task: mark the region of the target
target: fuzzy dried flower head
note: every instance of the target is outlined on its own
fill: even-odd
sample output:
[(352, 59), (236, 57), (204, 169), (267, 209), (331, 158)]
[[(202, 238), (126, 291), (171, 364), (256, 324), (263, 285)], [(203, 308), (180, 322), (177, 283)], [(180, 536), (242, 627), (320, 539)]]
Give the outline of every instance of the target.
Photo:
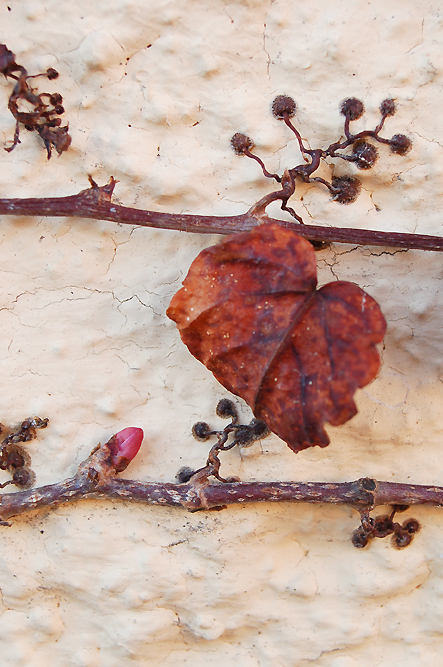
[(365, 110), (364, 105), (362, 101), (354, 97), (343, 100), (340, 106), (340, 110), (341, 114), (348, 117), (351, 121), (359, 119), (363, 114)]
[(400, 155), (404, 155), (409, 152), (412, 146), (412, 142), (409, 138), (402, 134), (395, 134), (390, 141), (390, 145), (391, 151), (395, 153)]
[(290, 96), (284, 95), (278, 95), (273, 101), (271, 107), (271, 111), (273, 116), (279, 119), (283, 119), (286, 113), (290, 118), (295, 114), (296, 110), (296, 104), (294, 100)]
[(242, 133), (235, 133), (231, 139), (231, 146), (237, 155), (243, 155), (245, 150), (250, 150), (253, 148), (254, 144), (251, 138), (246, 135)]
[(332, 186), (335, 192), (333, 199), (342, 204), (349, 204), (354, 202), (357, 198), (361, 189), (361, 182), (357, 179), (350, 176), (344, 175), (345, 176), (335, 177), (332, 180)]
[(384, 100), (383, 100), (380, 105), (380, 113), (384, 116), (392, 116), (395, 114), (396, 110), (396, 105), (393, 99), (388, 98)]
[(357, 140), (353, 146), (353, 150), (354, 162), (358, 168), (362, 170), (366, 170), (372, 168), (376, 161), (378, 157), (378, 152), (376, 147), (372, 144), (363, 140)]

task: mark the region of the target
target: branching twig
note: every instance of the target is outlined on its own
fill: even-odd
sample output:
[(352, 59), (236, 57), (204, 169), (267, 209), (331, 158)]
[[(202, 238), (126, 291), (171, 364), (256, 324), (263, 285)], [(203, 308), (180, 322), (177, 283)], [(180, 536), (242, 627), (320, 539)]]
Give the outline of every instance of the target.
[[(33, 510), (56, 507), (63, 504), (89, 498), (126, 501), (183, 508), (193, 512), (200, 510), (223, 509), (232, 504), (266, 502), (325, 503), (348, 506), (360, 512), (361, 524), (351, 537), (355, 547), (364, 547), (371, 538), (392, 535), (395, 547), (406, 547), (420, 527), (416, 519), (409, 519), (401, 525), (393, 521), (395, 513), (408, 509), (409, 505), (443, 506), (443, 487), (426, 486), (377, 481), (368, 477), (351, 482), (332, 483), (328, 482), (241, 482), (232, 478), (224, 479), (219, 475), (220, 462), (218, 454), (237, 445), (246, 446), (269, 433), (265, 424), (255, 419), (248, 425), (240, 425), (232, 402), (224, 398), (217, 406), (217, 414), (232, 421), (221, 431), (211, 431), (206, 423), (198, 422), (192, 430), (198, 440), (206, 440), (211, 436), (217, 436), (217, 443), (211, 449), (205, 466), (196, 471), (182, 467), (177, 476), (179, 483), (144, 482), (118, 478), (118, 473), (124, 470), (138, 452), (143, 438), (143, 430), (130, 427), (119, 432), (106, 443), (95, 448), (89, 457), (81, 463), (75, 475), (59, 483), (0, 495), (0, 525), (11, 526), (7, 519)], [(369, 516), (370, 510), (382, 505), (392, 506), (392, 513), (373, 518)], [(32, 423), (41, 428), (47, 421), (36, 418), (23, 423)], [(217, 481), (210, 483), (209, 477), (215, 477)], [(233, 440), (228, 444), (228, 439), (232, 434)], [(12, 481), (19, 487), (20, 481)]]
[(75, 476), (62, 482), (30, 490), (0, 495), (0, 515), (2, 520), (34, 510), (52, 507), (86, 498), (94, 498), (129, 501), (162, 506), (181, 507), (191, 511), (212, 509), (239, 503), (278, 502), (311, 503), (329, 503), (337, 505), (345, 505), (357, 510), (366, 521), (369, 513), (374, 508), (381, 505), (406, 506), (414, 505), (443, 506), (443, 487), (415, 485), (380, 481), (365, 478), (350, 482), (335, 483), (315, 482), (240, 482), (208, 483), (207, 477), (191, 478), (189, 482), (181, 484), (137, 481), (117, 478), (115, 471), (102, 465), (107, 453), (107, 445), (103, 445), (81, 464)]
[(383, 246), (412, 249), (443, 251), (443, 238), (425, 235), (355, 229), (318, 227), (290, 221), (272, 220), (267, 215), (258, 213), (261, 201), (246, 213), (238, 216), (207, 216), (163, 213), (127, 207), (115, 204), (111, 200), (116, 181), (112, 176), (108, 184), (100, 187), (90, 177), (91, 187), (74, 195), (65, 197), (16, 199), (0, 199), (0, 214), (4, 214), (20, 216), (71, 217), (106, 220), (118, 223), (191, 232), (227, 234), (235, 232), (247, 231), (264, 222), (275, 222), (292, 229), (301, 236), (318, 241)]

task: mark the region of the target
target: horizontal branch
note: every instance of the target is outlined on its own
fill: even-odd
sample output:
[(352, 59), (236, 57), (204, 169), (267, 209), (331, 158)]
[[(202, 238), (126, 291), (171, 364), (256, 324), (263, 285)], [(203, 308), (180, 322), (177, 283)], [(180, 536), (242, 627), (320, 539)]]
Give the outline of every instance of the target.
[(210, 509), (235, 504), (267, 502), (322, 503), (350, 506), (362, 513), (371, 511), (375, 507), (385, 505), (425, 505), (438, 507), (443, 506), (443, 487), (406, 484), (378, 481), (366, 477), (352, 482), (243, 482), (209, 483), (207, 479), (178, 484), (154, 482), (144, 482), (119, 478), (108, 471), (104, 474), (96, 463), (96, 452), (80, 465), (77, 475), (62, 482), (33, 489), (0, 495), (0, 516), (2, 521), (33, 510), (52, 507), (89, 498), (128, 501), (161, 506), (181, 507), (191, 511)]
[(127, 207), (112, 203), (111, 198), (116, 182), (112, 177), (107, 185), (99, 187), (91, 179), (91, 187), (75, 195), (64, 197), (15, 199), (0, 199), (0, 214), (27, 216), (60, 217), (72, 217), (103, 220), (118, 223), (199, 233), (228, 234), (234, 232), (248, 231), (262, 222), (276, 222), (295, 231), (298, 235), (317, 241), (382, 246), (409, 249), (443, 251), (443, 238), (424, 235), (356, 229), (319, 227), (295, 222), (269, 219), (265, 214), (259, 215), (251, 213), (258, 210), (256, 206), (245, 214), (237, 216), (207, 216), (163, 213)]
[[(416, 519), (409, 519), (401, 525), (394, 521), (395, 514), (413, 505), (443, 506), (443, 487), (413, 485), (378, 481), (368, 477), (351, 482), (332, 483), (326, 482), (243, 482), (223, 479), (219, 474), (220, 461), (218, 457), (219, 452), (229, 449), (234, 445), (225, 446), (229, 431), (211, 448), (206, 466), (196, 471), (191, 471), (187, 481), (180, 483), (143, 482), (118, 478), (118, 473), (124, 470), (140, 449), (144, 431), (130, 426), (116, 434), (107, 443), (97, 446), (88, 458), (81, 463), (75, 476), (59, 483), (26, 490), (27, 480), (23, 475), (17, 475), (18, 455), (27, 458), (22, 447), (16, 444), (16, 440), (24, 442), (35, 437), (35, 428), (44, 428), (48, 422), (37, 418), (35, 423), (25, 419), (20, 430), (5, 439), (2, 444), (4, 464), (13, 473), (13, 479), (2, 486), (13, 483), (24, 489), (15, 493), (0, 494), (0, 525), (11, 526), (7, 519), (34, 510), (51, 508), (84, 499), (120, 500), (161, 506), (180, 507), (191, 511), (221, 509), (233, 504), (266, 502), (323, 503), (348, 506), (360, 512), (361, 525), (352, 534), (353, 545), (360, 548), (367, 545), (372, 538), (391, 535), (394, 547), (401, 548), (408, 546), (420, 527)], [(391, 514), (369, 517), (370, 511), (379, 505), (391, 505)], [(189, 469), (185, 468), (181, 470), (188, 474)], [(210, 477), (219, 480), (211, 483)]]

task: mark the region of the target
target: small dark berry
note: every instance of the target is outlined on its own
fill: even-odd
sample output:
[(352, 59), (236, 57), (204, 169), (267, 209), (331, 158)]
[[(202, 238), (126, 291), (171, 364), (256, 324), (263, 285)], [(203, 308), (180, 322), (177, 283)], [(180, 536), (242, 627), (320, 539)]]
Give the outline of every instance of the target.
[(380, 113), (384, 116), (392, 116), (395, 114), (396, 110), (396, 105), (393, 99), (388, 98), (384, 100), (383, 100), (380, 105)]
[(402, 134), (394, 135), (390, 141), (390, 145), (391, 151), (395, 153), (400, 155), (404, 155), (409, 152), (412, 146), (412, 142), (409, 138)]
[(249, 426), (243, 425), (236, 429), (235, 434), (235, 440), (237, 444), (244, 446), (248, 446), (252, 444), (255, 440), (254, 436), (253, 431)]
[(22, 489), (29, 489), (34, 485), (36, 477), (34, 472), (28, 468), (22, 467), (15, 470), (13, 474), (13, 483), (18, 486)]
[(61, 104), (63, 100), (62, 96), (58, 93), (55, 93), (50, 96), (50, 103), (53, 105)]
[(5, 458), (6, 467), (8, 468), (10, 472), (23, 466), (31, 464), (31, 458), (28, 452), (21, 446), (17, 444), (11, 444), (6, 446), (2, 452), (2, 459)]
[(58, 78), (59, 74), (54, 68), (48, 68), (47, 72), (47, 76), (49, 80), (53, 80)]
[(394, 532), (393, 526), (389, 516), (387, 515), (381, 515), (376, 517), (375, 516), (374, 524), (374, 528), (373, 533), (374, 537), (382, 538)]
[(395, 508), (395, 512), (397, 513), (401, 513), (407, 511), (410, 507), (410, 505), (404, 504), (393, 504), (392, 507), (393, 511)]
[(266, 423), (261, 420), (254, 418), (249, 425), (252, 430), (254, 435), (254, 439), (261, 439), (267, 437), (271, 432), (269, 428)]
[(365, 110), (364, 105), (362, 101), (358, 99), (353, 97), (354, 98), (348, 98), (343, 101), (340, 106), (340, 110), (341, 114), (348, 117), (351, 121), (356, 120), (362, 116)]
[(351, 540), (353, 544), (356, 548), (364, 548), (369, 542), (372, 536), (365, 531), (361, 525), (360, 527), (355, 530), (352, 535)]
[(420, 529), (420, 525), (418, 521), (414, 519), (410, 519), (410, 520), (405, 521), (402, 526), (404, 530), (411, 534), (418, 532)]
[(235, 405), (231, 400), (227, 399), (221, 399), (218, 403), (216, 407), (216, 415), (224, 419), (231, 418), (235, 422), (238, 418), (238, 414)]
[(193, 469), (187, 466), (183, 466), (185, 467), (180, 468), (175, 477), (177, 481), (178, 484), (186, 483), (189, 481), (195, 472)]
[(336, 193), (332, 196), (334, 200), (342, 204), (349, 204), (354, 202), (357, 198), (360, 192), (361, 184), (358, 179), (347, 176), (342, 176), (332, 178), (332, 186)]
[(370, 169), (375, 163), (378, 157), (378, 152), (376, 147), (368, 142), (362, 140), (358, 140), (353, 145), (353, 156), (355, 157), (354, 162), (359, 169), (364, 170)]
[(405, 548), (411, 543), (413, 539), (413, 535), (405, 530), (401, 529), (398, 531), (396, 531), (392, 537), (392, 542), (393, 546), (399, 549)]
[(203, 442), (209, 439), (211, 434), (211, 430), (208, 424), (204, 422), (198, 422), (193, 425), (192, 430), (192, 434), (194, 438), (198, 440)]
[(279, 119), (283, 119), (286, 113), (290, 118), (295, 114), (296, 110), (296, 104), (294, 100), (290, 96), (284, 95), (278, 95), (273, 101), (271, 107), (271, 111), (273, 116)]
[(243, 155), (245, 150), (251, 150), (254, 145), (252, 139), (246, 135), (241, 133), (235, 133), (231, 139), (231, 146), (236, 154), (239, 155)]
[(54, 109), (55, 113), (59, 114), (57, 115), (62, 115), (65, 111), (64, 107), (61, 105), (56, 105)]

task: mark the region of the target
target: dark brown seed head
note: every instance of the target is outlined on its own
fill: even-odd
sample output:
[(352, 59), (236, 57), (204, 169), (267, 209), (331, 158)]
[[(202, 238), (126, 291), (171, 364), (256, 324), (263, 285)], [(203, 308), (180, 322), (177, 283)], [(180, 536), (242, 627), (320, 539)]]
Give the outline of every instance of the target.
[(412, 142), (409, 138), (402, 134), (395, 134), (390, 141), (390, 145), (391, 151), (395, 153), (400, 155), (404, 155), (409, 152), (412, 146)]
[(192, 434), (194, 438), (200, 441), (207, 441), (210, 437), (210, 432), (211, 430), (208, 424), (204, 422), (198, 422), (193, 425), (192, 430)]
[(55, 93), (50, 96), (50, 103), (55, 106), (62, 103), (63, 99), (62, 97), (59, 93)]
[(234, 151), (238, 155), (243, 155), (245, 150), (251, 150), (254, 145), (252, 139), (246, 135), (241, 133), (235, 133), (231, 139), (231, 145)]
[(394, 533), (392, 537), (392, 543), (395, 548), (400, 549), (407, 547), (411, 543), (414, 535), (400, 528), (400, 530)]
[(183, 466), (185, 467), (180, 468), (175, 477), (176, 477), (176, 482), (180, 484), (187, 483), (191, 478), (195, 472), (193, 469), (187, 466)]
[(48, 68), (47, 73), (46, 72), (48, 79), (53, 80), (58, 78), (59, 74), (54, 68)]
[(271, 432), (269, 428), (266, 423), (261, 420), (254, 418), (249, 425), (252, 430), (254, 435), (254, 439), (259, 439), (267, 437)]
[(249, 426), (243, 425), (236, 429), (235, 436), (235, 440), (238, 444), (243, 446), (247, 446), (253, 443), (255, 439), (252, 429)]
[(294, 100), (289, 96), (285, 95), (278, 95), (273, 101), (271, 107), (271, 111), (273, 116), (279, 119), (283, 119), (286, 113), (290, 118), (295, 114), (296, 108), (296, 104)]
[(216, 414), (220, 417), (226, 419), (232, 418), (235, 422), (238, 417), (237, 409), (236, 409), (235, 405), (231, 400), (227, 399), (221, 399), (218, 403), (216, 407)]
[(31, 469), (24, 467), (15, 470), (13, 474), (13, 483), (18, 486), (22, 489), (27, 489), (31, 488), (34, 484), (36, 479), (35, 474)]
[(357, 198), (360, 192), (361, 184), (358, 179), (347, 176), (342, 176), (332, 178), (332, 186), (335, 192), (333, 199), (338, 202), (344, 204), (349, 204), (354, 202)]
[(368, 142), (362, 140), (358, 140), (353, 145), (353, 156), (355, 157), (354, 162), (359, 169), (364, 170), (370, 169), (375, 163), (378, 157), (378, 152), (376, 147)]
[(402, 526), (402, 528), (411, 534), (418, 532), (420, 529), (420, 525), (418, 521), (414, 519), (410, 519), (410, 520), (405, 521)]
[(364, 105), (362, 101), (353, 97), (343, 100), (340, 106), (340, 110), (341, 114), (349, 118), (351, 121), (356, 120), (362, 116), (365, 110)]
[(353, 533), (351, 538), (353, 545), (357, 548), (364, 548), (369, 542), (372, 536), (366, 532), (362, 526), (358, 527)]
[(396, 105), (393, 99), (388, 98), (384, 100), (383, 100), (380, 105), (380, 113), (384, 116), (393, 116), (395, 113), (396, 109)]

